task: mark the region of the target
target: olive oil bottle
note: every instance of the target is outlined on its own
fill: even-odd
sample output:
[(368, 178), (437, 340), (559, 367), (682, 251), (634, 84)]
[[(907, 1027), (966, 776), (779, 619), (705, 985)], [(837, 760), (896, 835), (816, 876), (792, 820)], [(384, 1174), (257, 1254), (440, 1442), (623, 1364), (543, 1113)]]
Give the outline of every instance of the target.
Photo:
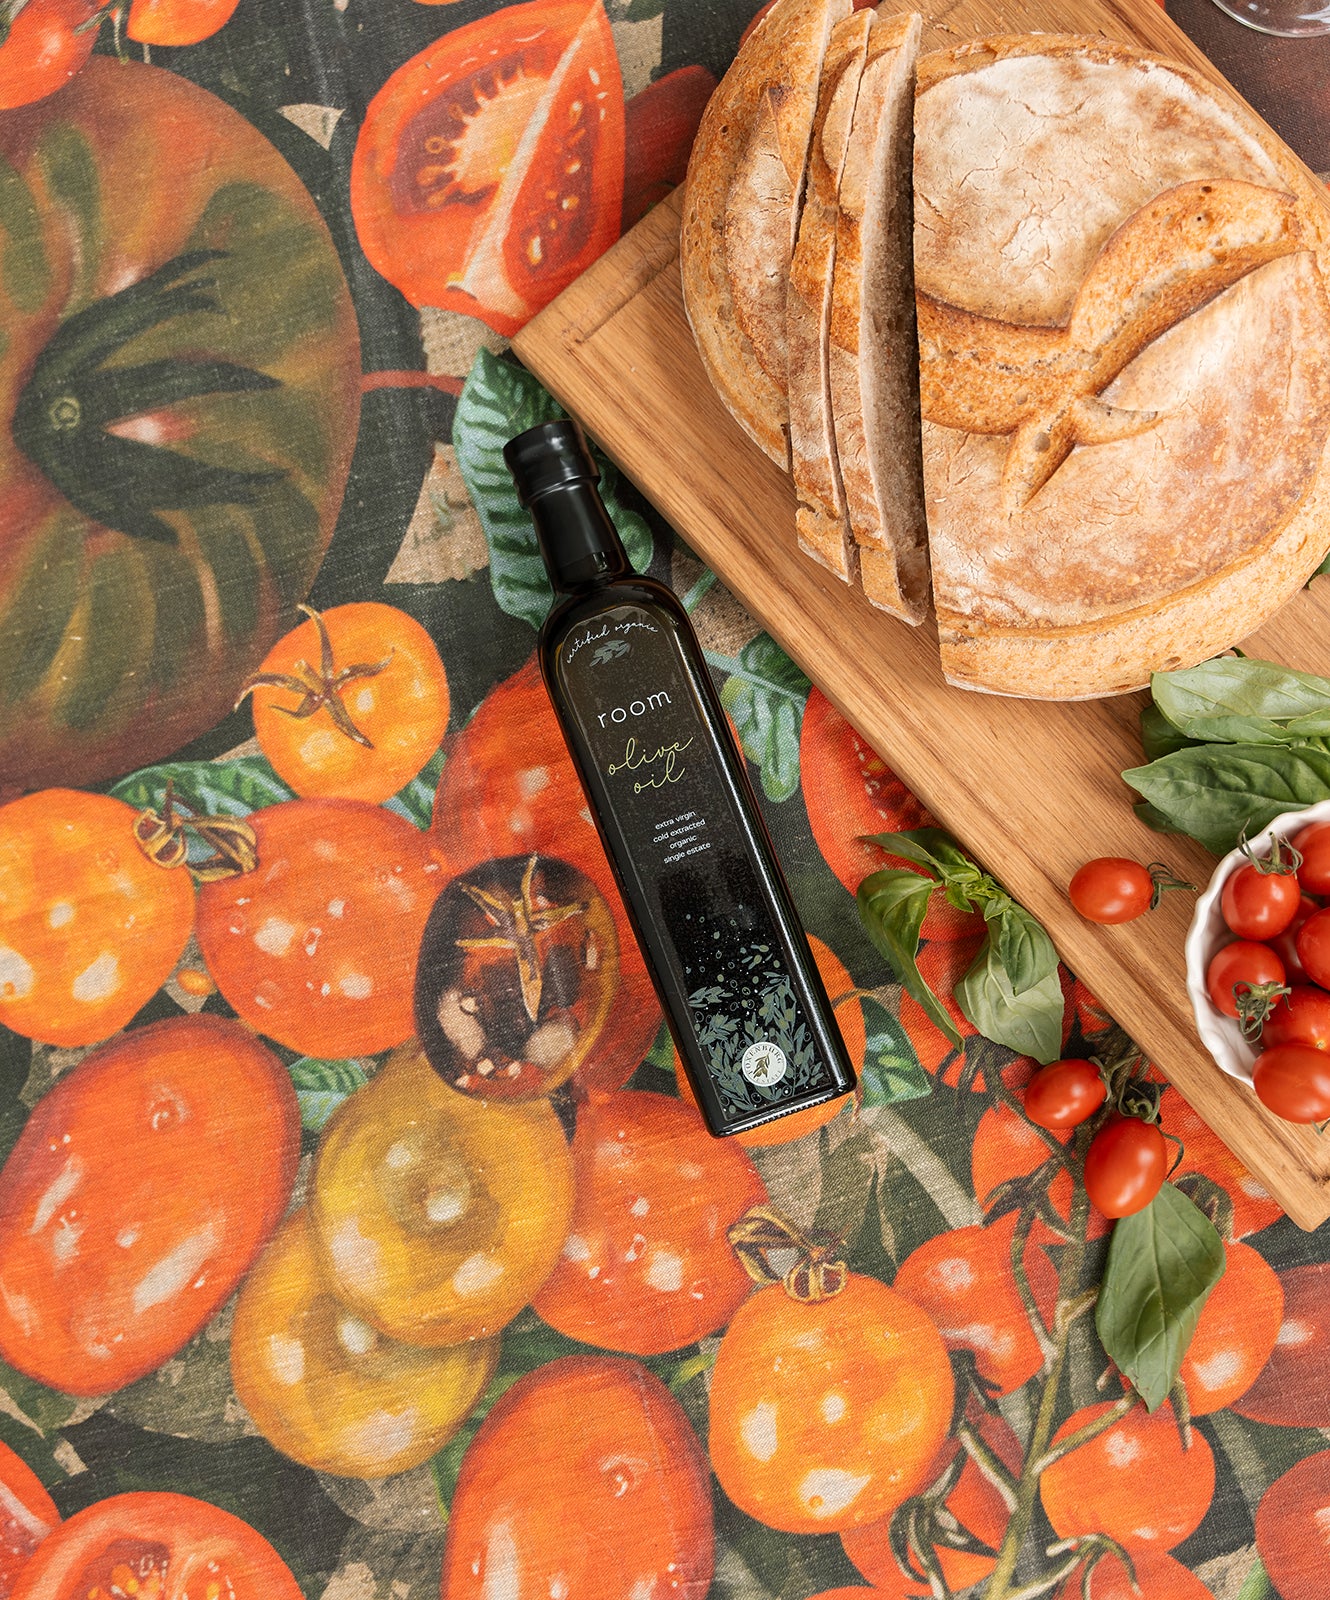
[(530, 511), (556, 599), (539, 635), (542, 672), (647, 966), (706, 1121), (716, 1135), (732, 1134), (852, 1091), (854, 1073), (696, 636), (683, 608), (669, 587), (634, 572), (597, 489), (599, 471), (576, 422), (553, 422), (530, 429), (509, 442), (504, 453), (522, 504)]

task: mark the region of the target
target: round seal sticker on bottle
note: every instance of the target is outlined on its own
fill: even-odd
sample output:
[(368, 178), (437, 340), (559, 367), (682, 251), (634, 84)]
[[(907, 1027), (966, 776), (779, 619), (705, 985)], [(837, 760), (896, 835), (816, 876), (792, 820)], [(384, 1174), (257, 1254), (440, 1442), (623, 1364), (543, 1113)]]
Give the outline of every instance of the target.
[(741, 1072), (748, 1081), (760, 1087), (768, 1087), (777, 1083), (786, 1075), (788, 1062), (785, 1054), (776, 1044), (766, 1041), (759, 1041), (746, 1049), (741, 1059)]

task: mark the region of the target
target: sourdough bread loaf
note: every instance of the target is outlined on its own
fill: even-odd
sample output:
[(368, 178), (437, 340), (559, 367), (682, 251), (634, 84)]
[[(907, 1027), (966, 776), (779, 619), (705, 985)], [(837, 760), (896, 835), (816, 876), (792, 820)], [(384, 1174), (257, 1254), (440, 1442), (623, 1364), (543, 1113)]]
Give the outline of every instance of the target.
[(980, 40), (921, 60), (916, 105), (914, 184), (923, 458), (933, 585), (945, 675), (962, 687), (1061, 700), (1119, 693), (1145, 685), (1152, 671), (1197, 662), (1255, 629), (1311, 576), (1330, 544), (1330, 214), (1323, 194), (1280, 142), (1246, 109), (1185, 68), (1103, 40), (1036, 36)]

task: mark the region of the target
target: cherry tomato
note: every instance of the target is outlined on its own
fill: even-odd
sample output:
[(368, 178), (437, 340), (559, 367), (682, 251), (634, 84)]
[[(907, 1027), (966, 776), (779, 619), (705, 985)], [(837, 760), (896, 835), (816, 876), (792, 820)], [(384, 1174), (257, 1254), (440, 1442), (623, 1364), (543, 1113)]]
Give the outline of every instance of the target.
[(1287, 1121), (1303, 1124), (1318, 1123), (1330, 1118), (1330, 1053), (1306, 1044), (1290, 1043), (1263, 1049), (1253, 1065), (1253, 1086), (1257, 1096), (1270, 1111)]
[(1155, 888), (1149, 869), (1140, 863), (1125, 858), (1105, 857), (1091, 860), (1080, 867), (1072, 877), (1068, 892), (1073, 907), (1083, 918), (1101, 924), (1120, 924), (1136, 919), (1150, 908)]
[(194, 921), (194, 889), (186, 870), (159, 867), (141, 849), (134, 835), (135, 808), (111, 797), (57, 789), (35, 792), (0, 807), (0, 1023), (25, 1036), (68, 1047), (97, 1043), (126, 1025), (167, 979), (186, 945)]
[(1024, 1090), (1024, 1112), (1030, 1121), (1050, 1131), (1075, 1127), (1086, 1121), (1098, 1111), (1107, 1097), (1107, 1089), (1099, 1068), (1091, 1061), (1072, 1059), (1058, 1061), (1039, 1069), (1031, 1078)]
[(1302, 862), (1296, 874), (1302, 887), (1310, 895), (1330, 895), (1330, 823), (1320, 822), (1311, 824), (1299, 831), (1292, 839), (1293, 847), (1302, 855)]
[(751, 1160), (733, 1141), (712, 1139), (697, 1112), (668, 1097), (637, 1090), (587, 1100), (579, 1110), (572, 1152), (576, 1197), (571, 1225), (557, 1268), (532, 1301), (541, 1318), (572, 1339), (632, 1354), (655, 1354), (683, 1347), (725, 1326), (753, 1285), (728, 1243), (725, 1230), (751, 1207), (768, 1203), (767, 1191)]
[(37, 1546), (60, 1523), (60, 1516), (49, 1494), (36, 1475), (14, 1451), (0, 1442), (0, 1595), (9, 1596), (20, 1571), (26, 1564)]
[(1229, 1407), (1253, 1385), (1265, 1366), (1275, 1346), (1283, 1315), (1283, 1291), (1274, 1269), (1250, 1246), (1234, 1242), (1225, 1246), (1226, 1269), (1206, 1301), (1180, 1369), (1192, 1415), (1205, 1415)]
[(1330, 1263), (1323, 1262), (1284, 1270), (1277, 1274), (1282, 1288), (1282, 1318), (1269, 1360), (1254, 1383), (1231, 1404), (1234, 1411), (1255, 1421), (1285, 1427), (1330, 1427)]
[(1320, 909), (1317, 902), (1304, 893), (1301, 897), (1298, 910), (1285, 930), (1271, 939), (1269, 943), (1284, 964), (1287, 982), (1291, 984), (1304, 984), (1309, 982), (1308, 975), (1297, 954), (1296, 943), (1297, 936), (1305, 922)]
[(1211, 959), (1207, 969), (1207, 987), (1213, 1004), (1226, 1015), (1237, 1018), (1239, 1011), (1235, 987), (1243, 984), (1250, 988), (1267, 985), (1282, 985), (1285, 980), (1285, 970), (1277, 955), (1266, 945), (1244, 940), (1238, 940), (1221, 948)]
[(1330, 1451), (1321, 1451), (1298, 1462), (1266, 1491), (1256, 1511), (1255, 1524), (1257, 1551), (1281, 1600), (1324, 1600), (1326, 1574), (1330, 1567)]
[(498, 1340), (476, 1339), (439, 1349), (420, 1348), (387, 1338), (336, 1299), (318, 1261), (304, 1208), (287, 1219), (241, 1288), (231, 1333), (231, 1370), (237, 1394), (261, 1433), (279, 1450), (314, 1470), (360, 1478), (379, 1478), (407, 1470), (430, 1458), (448, 1442), (488, 1384), (498, 1360)]
[(1225, 880), (1221, 893), (1221, 912), (1230, 930), (1241, 939), (1263, 941), (1271, 939), (1284, 931), (1297, 915), (1302, 895), (1298, 880), (1291, 867), (1286, 871), (1262, 870), (1261, 866), (1248, 862), (1240, 866)]
[(1114, 1117), (1096, 1134), (1087, 1152), (1084, 1165), (1084, 1184), (1092, 1204), (1106, 1217), (1117, 1218), (1134, 1214), (1150, 1204), (1162, 1185), (1168, 1169), (1167, 1145), (1158, 1127), (1133, 1117)]
[(91, 23), (100, 8), (101, 0), (30, 0), (14, 19), (0, 48), (0, 110), (13, 109), (40, 100), (65, 85), (83, 66), (91, 55), (97, 36), (96, 25), (80, 31), (83, 24)]
[[(866, 1033), (863, 1010), (850, 975), (834, 952), (818, 938), (810, 934), (807, 940), (835, 1012), (835, 1018), (851, 1062), (857, 1073), (862, 1072), (866, 1051)], [(828, 1124), (855, 1102), (852, 1095), (794, 1112), (732, 1136), (733, 1141), (747, 1148), (761, 1148), (791, 1143)], [(696, 1097), (675, 1049), (676, 1080), (681, 1098), (696, 1108)]]
[[(303, 1600), (293, 1574), (270, 1544), (247, 1523), (211, 1504), (171, 1492), (123, 1493), (91, 1505), (62, 1524), (40, 1546), (20, 1575), (10, 1600), (88, 1600), (92, 1596), (136, 1595), (142, 1600), (155, 1596), (215, 1595), (217, 1600)], [(200, 1585), (196, 1575), (206, 1569), (206, 1581)]]
[(1263, 1047), (1287, 1044), (1299, 1044), (1322, 1050), (1330, 1050), (1330, 993), (1310, 985), (1294, 985), (1286, 996), (1280, 998), (1270, 1012), (1264, 1024), (1261, 1039)]
[(714, 1564), (713, 1514), (707, 1465), (689, 1421), (669, 1390), (639, 1363), (618, 1358), (570, 1356), (554, 1361), (518, 1380), (490, 1410), (464, 1457), (450, 1510), (440, 1592), (442, 1600), (485, 1600), (501, 1594), (617, 1600), (632, 1596), (703, 1600), (710, 1588)]
[(450, 701), (445, 671), (432, 637), (419, 623), (399, 609), (374, 601), (339, 606), (312, 616), (278, 641), (249, 682), (256, 736), (273, 769), (298, 795), (382, 802), (402, 789), (432, 758), (447, 728)]
[(314, 1169), (311, 1214), (321, 1261), (338, 1297), (391, 1339), (433, 1347), (493, 1335), (510, 1322), (551, 1274), (568, 1231), (573, 1195), (571, 1158), (560, 1123), (546, 1100), (507, 1105), (485, 1102), (449, 1089), (432, 1069), (414, 1041), (397, 1052), (371, 1082), (342, 1104), (325, 1129)]
[(52, 1388), (78, 1395), (104, 1395), (155, 1369), (199, 1331), (228, 1298), (281, 1218), (293, 1186), (299, 1147), (299, 1111), (288, 1074), (272, 1053), (239, 1024), (200, 1013), (131, 1030), (93, 1051), (37, 1103), (0, 1175), (0, 1356)]
[(152, 46), (182, 46), (197, 43), (217, 33), (233, 15), (240, 0), (132, 0), (125, 31), (130, 40)]
[(1319, 910), (1307, 919), (1296, 936), (1296, 946), (1298, 957), (1310, 979), (1323, 987), (1330, 987), (1330, 906)]
[(660, 1008), (534, 658), (492, 691), (450, 747), (435, 802), (432, 831), (454, 871), (465, 871), (496, 858), (537, 852), (571, 863), (591, 879), (614, 914), (618, 937), (620, 986), (617, 999), (597, 1045), (576, 1072), (575, 1082), (583, 1088), (615, 1090), (637, 1069), (661, 1026)]
[[(1102, 1533), (1134, 1550), (1143, 1544), (1155, 1550), (1170, 1550), (1195, 1531), (1205, 1516), (1214, 1492), (1215, 1472), (1212, 1449), (1200, 1430), (1192, 1430), (1190, 1448), (1185, 1450), (1171, 1404), (1167, 1401), (1152, 1415), (1139, 1403), (1121, 1419), (1047, 1468), (1040, 1478), (1040, 1494), (1048, 1519), (1061, 1539)], [(1103, 1416), (1113, 1405), (1107, 1401), (1077, 1411), (1056, 1431), (1054, 1445)]]
[(1232, 1202), (1234, 1235), (1240, 1238), (1270, 1225), (1284, 1215), (1283, 1209), (1173, 1087), (1166, 1086), (1161, 1101), (1161, 1122), (1182, 1142), (1182, 1152), (1177, 1161), (1176, 1176), (1196, 1171), (1211, 1179), (1227, 1192)]
[(927, 1313), (874, 1279), (850, 1273), (841, 1291), (821, 1301), (801, 1302), (776, 1285), (753, 1294), (736, 1312), (717, 1353), (710, 1396), (710, 1452), (713, 1470), (729, 1498), (755, 1519), (786, 1532), (838, 1532), (876, 1522), (929, 1482), (932, 1466), (950, 1425), (954, 1383), (945, 1345)]
[(416, 959), (429, 913), (446, 877), (431, 839), (395, 813), (358, 801), (300, 799), (253, 812), (249, 819), (257, 835), (258, 867), (247, 874), (203, 885), (198, 898), (198, 939), (208, 970), (224, 997), (251, 1026), (293, 1050), (332, 1059), (377, 1053), (400, 1043), (414, 1034), (413, 988)]
[(1082, 1587), (1082, 1568), (1078, 1570), (1059, 1591), (1058, 1600), (1213, 1600), (1213, 1592), (1189, 1568), (1172, 1556), (1145, 1546), (1137, 1546), (1130, 1552), (1135, 1575), (1135, 1587), (1122, 1560), (1110, 1553), (1096, 1561), (1088, 1581), (1088, 1589)]

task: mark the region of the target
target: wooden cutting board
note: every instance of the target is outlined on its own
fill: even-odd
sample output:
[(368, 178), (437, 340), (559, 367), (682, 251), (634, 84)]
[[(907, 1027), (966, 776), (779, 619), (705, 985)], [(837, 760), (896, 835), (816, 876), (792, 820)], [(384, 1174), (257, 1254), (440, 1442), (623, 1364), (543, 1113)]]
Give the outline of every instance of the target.
[[(1095, 855), (1166, 859), (1181, 875), (1203, 885), (1215, 862), (1199, 845), (1154, 834), (1136, 819), (1120, 771), (1142, 760), (1137, 730), (1143, 695), (1072, 704), (1038, 703), (970, 693), (943, 682), (933, 627), (910, 628), (880, 613), (796, 550), (792, 482), (747, 439), (716, 399), (700, 366), (683, 310), (678, 264), (679, 194), (660, 205), (519, 334), (513, 348), (811, 678), (955, 835), (1048, 928), (1063, 958), (1300, 1225), (1312, 1229), (1330, 1215), (1330, 1138), (1269, 1116), (1248, 1089), (1222, 1073), (1199, 1044), (1185, 990), (1183, 947), (1193, 896), (1169, 894), (1156, 912), (1134, 923), (1109, 929), (1083, 922), (1070, 908), (1065, 888), (1076, 867)], [(1152, 0), (961, 0), (926, 10), (925, 49), (988, 33), (1040, 31), (1095, 33), (1137, 44), (1190, 64), (1222, 84), (1217, 72)], [(1330, 675), (1330, 582), (1319, 581), (1244, 645), (1248, 652)]]

